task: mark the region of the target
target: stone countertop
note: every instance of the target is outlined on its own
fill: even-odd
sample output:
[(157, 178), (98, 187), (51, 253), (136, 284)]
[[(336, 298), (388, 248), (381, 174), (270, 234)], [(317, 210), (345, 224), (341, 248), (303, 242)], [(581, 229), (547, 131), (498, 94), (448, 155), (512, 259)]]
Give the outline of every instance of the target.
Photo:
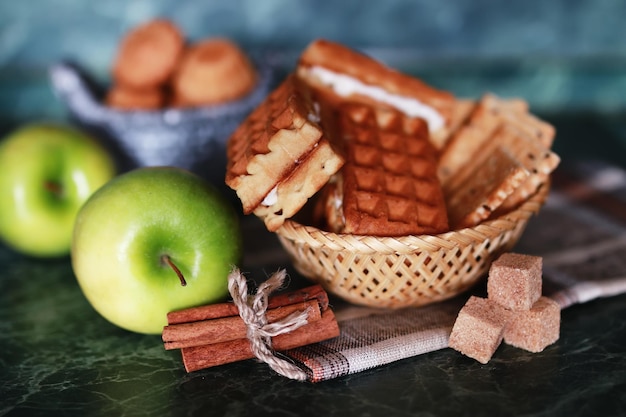
[[(130, 333), (109, 324), (90, 307), (77, 285), (68, 258), (46, 261), (29, 259), (0, 247), (2, 275), (0, 282), (0, 362), (2, 369), (0, 380), (0, 415), (13, 416), (87, 415), (92, 416), (181, 416), (185, 415), (274, 416), (342, 416), (487, 415), (568, 416), (623, 415), (626, 411), (626, 400), (623, 391), (626, 380), (626, 296), (618, 296), (568, 308), (563, 311), (560, 339), (540, 353), (532, 354), (503, 344), (489, 363), (483, 365), (448, 348), (403, 360), (371, 370), (316, 384), (295, 382), (275, 374), (264, 364), (251, 360), (186, 374), (178, 351), (164, 351), (160, 337)], [(276, 244), (273, 235), (264, 236), (256, 226), (248, 229), (248, 239)], [(286, 264), (286, 260), (274, 259), (268, 268)], [(299, 285), (299, 277), (291, 270), (292, 285)]]
[[(446, 348), (357, 374), (315, 384), (295, 382), (276, 375), (264, 365), (251, 360), (186, 374), (178, 351), (165, 351), (159, 336), (136, 335), (110, 325), (90, 307), (75, 281), (69, 259), (37, 260), (19, 255), (0, 245), (0, 416), (76, 415), (89, 416), (181, 415), (278, 416), (317, 416), (514, 415), (541, 416), (624, 415), (626, 411), (626, 326), (626, 295), (575, 306), (563, 311), (560, 340), (539, 354), (532, 354), (504, 345), (486, 366)], [(461, 66), (432, 67), (406, 65), (440, 85), (448, 80), (457, 92), (470, 96), (486, 89), (527, 97), (545, 118), (555, 124), (559, 133), (555, 148), (565, 159), (596, 156), (626, 166), (626, 120), (622, 98), (608, 99), (624, 82), (623, 63), (560, 65), (484, 63)], [(41, 72), (25, 73), (0, 70), (0, 130), (4, 133), (19, 123), (36, 118), (64, 118), (64, 113), (55, 101)], [(279, 245), (275, 237), (260, 228), (254, 219), (245, 219), (247, 254), (252, 256), (260, 246)], [(247, 269), (261, 275), (287, 264), (286, 258), (248, 257)], [(544, 90), (557, 80), (568, 88), (550, 93)], [(295, 286), (301, 282), (295, 271), (289, 270)]]

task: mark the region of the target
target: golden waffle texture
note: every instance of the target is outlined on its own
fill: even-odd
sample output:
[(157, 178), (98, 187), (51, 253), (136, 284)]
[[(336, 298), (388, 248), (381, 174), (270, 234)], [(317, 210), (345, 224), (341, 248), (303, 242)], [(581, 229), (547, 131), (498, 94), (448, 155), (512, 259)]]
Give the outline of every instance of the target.
[[(242, 203), (244, 213), (251, 213), (268, 198), (288, 198), (288, 194), (269, 195), (274, 191), (278, 191), (279, 184), (293, 175), (295, 170), (312, 154), (318, 154), (316, 150), (325, 136), (319, 123), (319, 114), (314, 104), (307, 95), (306, 89), (300, 89), (297, 80), (290, 76), (276, 89), (266, 99), (239, 127), (230, 138), (227, 145), (228, 162), (225, 183), (235, 190)], [(325, 167), (324, 174), (327, 178), (342, 165), (341, 156), (333, 156), (334, 160)], [(266, 206), (275, 205), (274, 201), (265, 201)]]
[(397, 111), (376, 109), (364, 104), (348, 103), (338, 107), (338, 134), (345, 146), (346, 163), (340, 173), (342, 178), (338, 183), (341, 188), (344, 225), (332, 225), (334, 230), (344, 233), (379, 236), (397, 236), (415, 234), (437, 233), (448, 230), (447, 214), (442, 191), (436, 175), (436, 154), (428, 138), (427, 124), (418, 119), (409, 120)]

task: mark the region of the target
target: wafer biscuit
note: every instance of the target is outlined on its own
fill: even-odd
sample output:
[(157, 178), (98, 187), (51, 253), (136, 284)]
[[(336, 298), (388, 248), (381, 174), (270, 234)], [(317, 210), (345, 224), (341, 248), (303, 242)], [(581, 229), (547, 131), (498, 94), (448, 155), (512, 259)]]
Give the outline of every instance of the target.
[(473, 108), (470, 115), (466, 118), (465, 123), (460, 126), (451, 136), (447, 142), (440, 156), (438, 174), (443, 185), (477, 153), (490, 138), (502, 121), (497, 111), (495, 111), (496, 104), (490, 95), (482, 97)]
[(332, 177), (331, 177), (318, 194), (316, 202), (313, 207), (312, 218), (312, 223), (318, 227), (335, 233), (339, 233), (344, 229), (345, 223), (342, 206), (343, 202), (343, 196), (342, 192), (343, 188), (341, 170)]
[(522, 113), (528, 113), (530, 109), (529, 110), (529, 105), (527, 101), (521, 98), (517, 98), (513, 97), (505, 100), (500, 99), (495, 95), (490, 93), (486, 93), (485, 96), (490, 96), (498, 100), (505, 105), (508, 111)]
[(476, 160), (471, 169), (467, 169), (462, 177), (458, 177), (454, 187), (446, 190), (446, 202), (450, 225), (453, 230), (461, 228), (474, 226), (486, 219), (525, 181), (529, 174), (527, 170), (502, 146), (497, 146), (489, 152), (485, 152)]
[(554, 128), (549, 124), (528, 113), (527, 106), (520, 99), (502, 100), (492, 94), (485, 94), (477, 103), (471, 114), (466, 120), (450, 137), (446, 142), (440, 155), (438, 174), (441, 182), (445, 186), (449, 179), (469, 161), (475, 159), (475, 155), (483, 149), (490, 140), (495, 131), (502, 125), (511, 125), (524, 132), (527, 137), (535, 139), (547, 150), (551, 147), (554, 136)]
[(325, 203), (327, 210), (331, 211), (327, 218), (341, 224), (330, 224), (332, 230), (343, 233), (378, 236), (394, 236), (416, 234), (437, 233), (448, 230), (447, 215), (441, 189), (436, 176), (436, 153), (428, 139), (428, 131), (424, 121), (407, 125), (402, 114), (396, 111), (376, 109), (361, 103), (345, 103), (338, 108), (338, 133), (346, 149), (346, 163), (339, 173), (340, 177), (329, 194), (333, 200)]
[(314, 148), (294, 170), (289, 176), (278, 183), (270, 192), (263, 202), (254, 209), (254, 214), (263, 220), (268, 231), (276, 231), (284, 223), (285, 219), (291, 218), (303, 207), (307, 200), (323, 187), (329, 181), (330, 177), (340, 169), (344, 162), (339, 151), (326, 139), (322, 138)]
[(502, 204), (493, 214), (498, 215), (504, 212), (510, 211), (525, 201), (538, 190), (539, 187), (548, 182), (550, 174), (556, 169), (560, 162), (560, 157), (551, 150), (546, 148), (534, 138), (528, 136), (526, 131), (518, 130), (514, 125), (506, 125), (503, 129), (502, 139), (500, 141), (516, 158), (525, 167), (529, 173), (528, 177)]
[(542, 148), (536, 149), (533, 153), (532, 146), (529, 146), (525, 153), (524, 157), (520, 158), (521, 161), (528, 161), (532, 160), (533, 164), (526, 164), (531, 166), (529, 177), (506, 199), (498, 209), (494, 211), (493, 216), (498, 216), (514, 209), (525, 202), (549, 181), (550, 174), (556, 169), (560, 162), (560, 157), (554, 152), (550, 150)]
[(454, 96), (447, 92), (435, 89), (416, 78), (401, 73), (366, 55), (339, 44), (324, 40), (316, 40), (309, 45), (300, 56), (296, 72), (298, 76), (314, 87), (323, 90), (338, 103), (347, 99), (351, 101), (359, 101), (376, 106), (388, 106), (393, 107), (411, 117), (420, 117), (427, 121), (430, 131), (435, 132), (443, 128), (450, 122), (454, 103)]
[[(504, 148), (518, 161), (523, 165), (530, 175), (527, 186), (527, 190), (529, 193), (526, 197), (535, 192), (538, 185), (545, 182), (552, 171), (558, 166), (560, 159), (558, 155), (546, 148), (534, 138), (529, 136), (526, 131), (518, 129), (516, 126), (504, 123), (500, 126), (485, 142), (481, 148), (480, 153), (490, 152), (495, 147), (500, 146)], [(450, 194), (450, 190), (458, 187), (458, 182), (468, 175), (467, 171), (472, 170), (476, 162), (476, 158), (472, 158), (451, 177), (444, 184), (444, 190), (446, 190), (446, 196)]]
[(555, 135), (555, 128), (550, 124), (542, 120), (529, 112), (528, 107), (521, 99), (517, 99), (503, 100), (494, 95), (486, 94), (494, 103), (494, 111), (502, 117), (505, 123), (512, 125), (524, 132), (528, 137), (536, 139), (544, 147), (548, 149), (552, 147)]
[(436, 149), (440, 151), (444, 148), (448, 140), (457, 132), (460, 127), (466, 123), (476, 105), (476, 101), (468, 99), (458, 99), (454, 101), (451, 113), (450, 122), (443, 128), (431, 133), (430, 138), (431, 142)]
[[(260, 106), (255, 109), (230, 137), (227, 146), (228, 163), (225, 182), (236, 192), (242, 203), (244, 213), (249, 214), (255, 210), (279, 183), (290, 176), (320, 142), (324, 135), (322, 128), (319, 123), (319, 116), (317, 107), (308, 94), (305, 86), (299, 84), (294, 77), (290, 76), (270, 94)], [(325, 168), (332, 166), (336, 168), (341, 164), (334, 163)]]

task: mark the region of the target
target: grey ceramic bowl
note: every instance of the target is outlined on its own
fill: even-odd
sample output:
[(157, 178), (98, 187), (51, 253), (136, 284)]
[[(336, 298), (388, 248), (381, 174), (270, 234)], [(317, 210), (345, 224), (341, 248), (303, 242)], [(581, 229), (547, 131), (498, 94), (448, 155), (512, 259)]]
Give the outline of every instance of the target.
[(121, 172), (141, 166), (175, 166), (187, 169), (198, 174), (220, 186), (224, 184), (226, 161), (225, 145), (229, 136), (244, 119), (268, 94), (272, 83), (272, 70), (270, 65), (257, 65), (259, 81), (255, 90), (242, 99), (221, 105), (184, 109), (172, 108), (155, 111), (122, 111), (105, 106), (102, 101), (103, 87), (99, 86), (77, 65), (67, 62), (62, 62), (50, 68), (50, 78), (54, 92), (65, 105), (76, 123), (104, 142), (117, 158)]

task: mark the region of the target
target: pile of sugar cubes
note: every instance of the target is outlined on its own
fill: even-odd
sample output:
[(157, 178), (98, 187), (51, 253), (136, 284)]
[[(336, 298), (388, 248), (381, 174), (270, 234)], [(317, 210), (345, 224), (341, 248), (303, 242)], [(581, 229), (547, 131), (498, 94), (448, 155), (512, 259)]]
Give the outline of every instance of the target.
[(502, 341), (510, 345), (536, 353), (558, 340), (560, 331), (560, 306), (552, 299), (542, 296), (542, 257), (513, 253), (505, 253), (493, 262), (489, 270), (487, 285), (487, 298), (471, 296), (458, 314), (449, 339), (449, 346), (465, 355), (485, 364), (489, 361)]

